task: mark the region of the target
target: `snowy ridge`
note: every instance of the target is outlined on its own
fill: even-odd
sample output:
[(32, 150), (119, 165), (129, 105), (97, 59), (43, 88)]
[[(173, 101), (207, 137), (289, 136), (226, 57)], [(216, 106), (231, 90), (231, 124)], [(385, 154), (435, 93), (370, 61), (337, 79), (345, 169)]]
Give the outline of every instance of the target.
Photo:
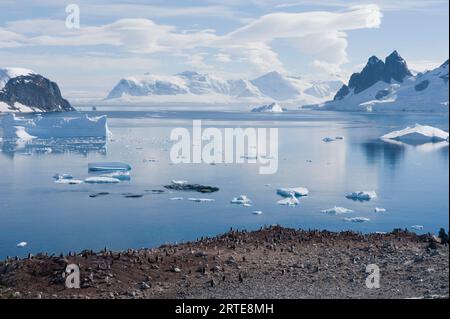
[(12, 78), (18, 77), (19, 76), (26, 75), (35, 74), (35, 72), (31, 70), (22, 68), (17, 68), (10, 67), (6, 68), (0, 68), (0, 90), (2, 90), (8, 81)]
[(208, 103), (215, 104), (219, 103), (230, 104), (238, 102), (249, 103), (260, 103), (272, 101), (291, 101), (297, 105), (319, 103), (331, 98), (343, 82), (337, 81), (309, 81), (304, 79), (286, 76), (274, 71), (252, 80), (243, 79), (225, 80), (213, 75), (199, 73), (191, 71), (186, 71), (175, 75), (164, 76), (149, 74), (124, 78), (117, 83), (105, 99), (105, 103), (136, 102), (173, 102), (194, 101), (198, 103)]

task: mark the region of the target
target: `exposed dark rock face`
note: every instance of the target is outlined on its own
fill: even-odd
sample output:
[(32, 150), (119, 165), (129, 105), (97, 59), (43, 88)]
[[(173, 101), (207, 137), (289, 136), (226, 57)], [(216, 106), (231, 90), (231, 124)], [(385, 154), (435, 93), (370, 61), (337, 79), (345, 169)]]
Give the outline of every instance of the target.
[(37, 74), (31, 74), (12, 78), (8, 81), (5, 86), (0, 92), (0, 101), (4, 102), (11, 106), (13, 110), (16, 102), (29, 107), (37, 111), (52, 112), (75, 111), (68, 101), (63, 98), (57, 84), (42, 76)]
[(185, 183), (187, 184), (172, 184), (164, 186), (165, 188), (174, 190), (189, 191), (196, 191), (202, 193), (212, 193), (220, 190), (219, 189), (218, 187), (202, 185), (198, 184), (191, 184)]
[(399, 82), (403, 82), (403, 79), (408, 76), (412, 76), (412, 74), (409, 70), (405, 60), (399, 55), (397, 51), (395, 51), (386, 58), (384, 62), (375, 56), (371, 57), (362, 71), (358, 73), (354, 73), (350, 78), (348, 86), (344, 85), (338, 92), (333, 100), (341, 100), (352, 91), (357, 94), (369, 88), (379, 81), (383, 81), (390, 84), (392, 80)]
[(419, 83), (420, 84), (415, 85), (415, 90), (418, 91), (422, 91), (426, 89), (429, 85), (429, 80), (425, 80)]

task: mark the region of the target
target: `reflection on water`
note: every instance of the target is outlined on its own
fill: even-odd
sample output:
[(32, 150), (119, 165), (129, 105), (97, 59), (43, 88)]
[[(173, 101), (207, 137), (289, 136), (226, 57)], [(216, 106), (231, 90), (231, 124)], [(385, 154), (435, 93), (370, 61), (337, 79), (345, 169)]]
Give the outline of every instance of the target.
[(74, 153), (84, 155), (91, 153), (97, 153), (105, 155), (107, 150), (106, 145), (106, 138), (54, 138), (52, 139), (35, 139), (25, 142), (21, 142), (17, 140), (6, 140), (1, 143), (1, 149), (3, 153), (11, 157), (17, 154), (25, 155), (42, 154), (51, 154)]
[(374, 165), (378, 163), (383, 159), (384, 163), (386, 163), (390, 166), (394, 168), (399, 164), (400, 164), (405, 155), (405, 149), (404, 145), (399, 144), (395, 143), (390, 143), (380, 140), (373, 141), (367, 142), (361, 144), (365, 152), (367, 161), (369, 164)]

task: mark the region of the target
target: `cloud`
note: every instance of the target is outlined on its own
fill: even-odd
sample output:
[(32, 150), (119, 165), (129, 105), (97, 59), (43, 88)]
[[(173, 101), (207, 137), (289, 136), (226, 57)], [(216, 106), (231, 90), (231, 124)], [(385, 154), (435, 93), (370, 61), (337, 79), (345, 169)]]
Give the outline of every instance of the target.
[(120, 19), (108, 24), (93, 26), (86, 25), (78, 29), (66, 29), (64, 20), (22, 20), (6, 23), (0, 30), (0, 47), (7, 48), (22, 46), (74, 46), (78, 48), (97, 46), (113, 46), (122, 53), (145, 54), (163, 53), (188, 57), (186, 62), (206, 69), (205, 49), (222, 62), (232, 62), (230, 56), (236, 57), (236, 61), (244, 61), (246, 66), (260, 72), (275, 70), (284, 72), (284, 66), (272, 45), (273, 40), (287, 39), (293, 47), (303, 53), (314, 55), (314, 65), (321, 67), (325, 66), (338, 69), (340, 65), (347, 62), (346, 50), (347, 46), (346, 31), (379, 27), (382, 15), (377, 5), (356, 6), (341, 12), (330, 12), (322, 11), (295, 13), (278, 12), (264, 15), (230, 32), (220, 35), (209, 29), (189, 31), (182, 30), (172, 25), (161, 24), (149, 19)]

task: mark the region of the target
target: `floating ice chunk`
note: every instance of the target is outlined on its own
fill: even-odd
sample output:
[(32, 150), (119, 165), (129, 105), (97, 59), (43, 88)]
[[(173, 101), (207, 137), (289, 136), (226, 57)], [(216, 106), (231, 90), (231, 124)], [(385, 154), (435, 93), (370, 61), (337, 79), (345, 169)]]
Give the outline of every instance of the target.
[(94, 184), (108, 184), (119, 183), (120, 181), (120, 180), (116, 178), (101, 176), (97, 176), (99, 177), (90, 177), (85, 179), (84, 181), (85, 183)]
[(249, 203), (245, 203), (241, 205), (244, 207), (249, 207), (253, 206)]
[(16, 245), (16, 246), (20, 248), (22, 248), (26, 246), (27, 246), (28, 243), (24, 241), (19, 243)]
[(326, 214), (335, 215), (350, 213), (351, 213), (354, 211), (343, 207), (341, 207), (335, 206), (335, 207), (328, 209), (322, 210), (321, 212)]
[(250, 204), (251, 202), (251, 200), (245, 195), (241, 195), (238, 197), (236, 197), (231, 200), (231, 203), (234, 204), (238, 204), (243, 205)]
[(277, 194), (284, 197), (290, 197), (293, 195), (296, 197), (306, 196), (309, 194), (309, 190), (307, 188), (303, 187), (295, 187), (293, 188), (278, 188), (277, 190)]
[(382, 136), (381, 139), (392, 139), (413, 142), (417, 143), (433, 141), (440, 141), (444, 140), (448, 142), (449, 138), (449, 133), (437, 128), (430, 126), (417, 124), (413, 127), (408, 127), (402, 130), (394, 131), (389, 133)]
[(188, 198), (189, 201), (198, 202), (212, 202), (216, 200), (209, 198), (208, 198)]
[(53, 178), (57, 180), (60, 179), (73, 179), (73, 176), (69, 174), (60, 174), (58, 173), (54, 175)]
[(106, 177), (115, 178), (121, 181), (127, 181), (131, 179), (129, 171), (117, 171), (113, 172), (99, 175), (102, 177)]
[(84, 182), (81, 180), (73, 179), (69, 179), (61, 178), (60, 179), (56, 179), (54, 182), (58, 184), (62, 184), (73, 185), (81, 184)]
[(425, 227), (422, 225), (414, 225), (410, 227), (413, 229), (417, 230), (421, 230)]
[(376, 212), (386, 212), (386, 209), (385, 208), (381, 208), (377, 207), (373, 210)]
[(336, 136), (335, 139), (338, 140), (342, 140), (345, 138), (341, 136)]
[(277, 201), (277, 204), (282, 205), (291, 206), (295, 206), (299, 204), (299, 200), (293, 195), (290, 196), (292, 197), (282, 199), (282, 200)]
[(360, 201), (368, 200), (366, 201), (373, 199), (377, 197), (377, 195), (375, 191), (355, 191), (357, 192), (353, 192), (346, 195), (346, 198), (354, 200), (362, 200)]
[(173, 197), (171, 198), (170, 199), (170, 200), (175, 201), (185, 200), (184, 199), (183, 197)]
[(343, 219), (348, 222), (362, 223), (365, 222), (369, 222), (370, 220), (369, 218), (361, 217), (356, 217), (348, 218), (348, 217)]
[(188, 181), (184, 180), (172, 180), (171, 183), (177, 185), (184, 185), (188, 183)]
[(326, 137), (321, 140), (324, 142), (331, 142), (335, 140), (335, 139), (328, 137)]
[(89, 118), (87, 115), (69, 118), (52, 116), (46, 116), (38, 115), (31, 118), (27, 118), (17, 117), (15, 114), (11, 113), (2, 117), (1, 125), (3, 129), (4, 137), (13, 139), (35, 137), (44, 139), (51, 138), (86, 137), (99, 137), (106, 138), (110, 136), (110, 132), (107, 125), (107, 117), (103, 116), (95, 118)]
[(268, 105), (265, 105), (253, 108), (251, 111), (254, 112), (274, 113), (281, 113), (284, 111), (282, 107), (278, 104), (276, 103), (272, 103)]
[(91, 171), (129, 171), (132, 169), (130, 165), (126, 163), (118, 162), (98, 162), (94, 163), (89, 163), (88, 166), (88, 170)]
[(263, 212), (258, 210), (256, 211), (252, 211), (252, 214), (256, 215), (260, 215), (264, 213)]

